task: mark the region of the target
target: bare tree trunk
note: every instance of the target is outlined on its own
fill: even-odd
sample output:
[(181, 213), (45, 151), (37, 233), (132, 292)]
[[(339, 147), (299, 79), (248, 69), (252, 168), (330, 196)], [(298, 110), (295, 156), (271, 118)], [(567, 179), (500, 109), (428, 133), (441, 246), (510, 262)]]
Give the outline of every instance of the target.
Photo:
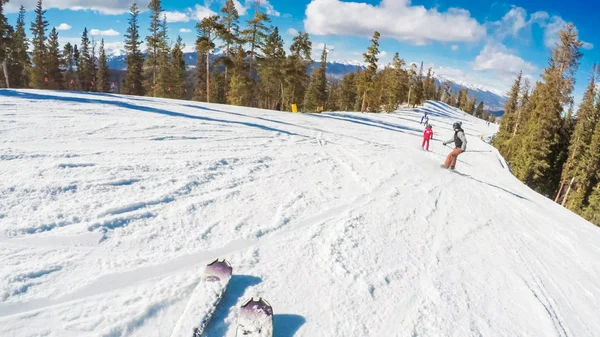
[(9, 77), (7, 63), (6, 59), (4, 59), (2, 63), (2, 66), (5, 80), (6, 84), (6, 88), (10, 88)]
[(561, 205), (564, 207), (567, 201), (570, 190), (571, 192), (572, 185), (574, 181), (575, 177), (573, 177), (570, 183), (562, 203)]
[(363, 113), (365, 112), (366, 100), (366, 93), (367, 95), (366, 89), (363, 94), (363, 96), (361, 108), (361, 112)]
[(207, 103), (210, 103), (210, 53), (211, 52), (207, 51), (206, 60), (206, 87), (207, 85), (206, 92), (206, 99)]
[(555, 199), (555, 203), (559, 203), (558, 202), (559, 199), (565, 184), (564, 182), (561, 182), (561, 184), (558, 192)]

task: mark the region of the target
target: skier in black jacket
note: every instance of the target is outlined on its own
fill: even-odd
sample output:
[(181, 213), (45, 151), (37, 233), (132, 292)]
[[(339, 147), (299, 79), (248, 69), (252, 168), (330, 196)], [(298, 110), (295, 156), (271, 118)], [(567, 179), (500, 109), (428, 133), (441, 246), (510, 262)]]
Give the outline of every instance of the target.
[(453, 127), (455, 133), (453, 138), (443, 143), (443, 145), (447, 145), (449, 143), (454, 142), (455, 146), (454, 150), (448, 155), (445, 162), (443, 166), (444, 168), (454, 170), (456, 165), (458, 155), (466, 151), (467, 146), (467, 142), (465, 134), (462, 128), (462, 122), (454, 122)]

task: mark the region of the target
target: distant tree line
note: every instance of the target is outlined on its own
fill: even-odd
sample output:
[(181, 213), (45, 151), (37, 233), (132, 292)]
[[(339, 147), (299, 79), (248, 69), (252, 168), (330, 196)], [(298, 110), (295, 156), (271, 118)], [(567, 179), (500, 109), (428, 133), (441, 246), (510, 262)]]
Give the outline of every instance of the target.
[(575, 74), (580, 64), (582, 43), (573, 24), (568, 24), (559, 34), (559, 41), (550, 54), (548, 67), (542, 71), (541, 78), (532, 89), (529, 83), (520, 73), (512, 87), (494, 144), (511, 165), (515, 175), (529, 186), (600, 226), (600, 98), (597, 86), (598, 69), (594, 66), (581, 104), (575, 113), (572, 93), (575, 81)]
[[(186, 67), (183, 51), (185, 47), (180, 36), (173, 42), (168, 37), (166, 20), (160, 0), (153, 0), (149, 2), (150, 23), (146, 33), (140, 30), (139, 21), (140, 9), (136, 3), (131, 6), (127, 31), (125, 35), (126, 70), (122, 80), (112, 81), (103, 39), (99, 44), (89, 38), (87, 28), (83, 31), (80, 44), (59, 45), (57, 30), (53, 27), (48, 35), (49, 24), (40, 0), (35, 9), (35, 19), (30, 25), (31, 41), (26, 37), (25, 8), (21, 7), (14, 29), (7, 21), (2, 8), (9, 1), (0, 0), (0, 61), (3, 66), (0, 76), (0, 87), (93, 91), (183, 99), (248, 106), (271, 109), (291, 110), (293, 103), (299, 111), (316, 112), (323, 110), (356, 110), (364, 112), (394, 112), (401, 104), (420, 105), (426, 100), (440, 100), (481, 118), (493, 120), (484, 110), (483, 102), (477, 103), (475, 97), (470, 97), (467, 88), (453, 93), (449, 82), (438, 85), (431, 68), (424, 74), (423, 63), (419, 68), (414, 64), (407, 66), (397, 53), (391, 63), (382, 68), (378, 65), (380, 53), (378, 31), (373, 35), (372, 44), (363, 55), (367, 66), (338, 80), (327, 75), (327, 47), (323, 48), (319, 67), (315, 67), (312, 58), (312, 44), (307, 33), (300, 32), (294, 37), (290, 49), (286, 50), (278, 28), (270, 25), (268, 15), (257, 10), (241, 28), (239, 15), (232, 0), (226, 1), (219, 15), (207, 17), (197, 24), (197, 36), (195, 47), (198, 56), (195, 70)], [(224, 52), (218, 57), (211, 53), (218, 47)], [(146, 50), (140, 50), (144, 34)]]

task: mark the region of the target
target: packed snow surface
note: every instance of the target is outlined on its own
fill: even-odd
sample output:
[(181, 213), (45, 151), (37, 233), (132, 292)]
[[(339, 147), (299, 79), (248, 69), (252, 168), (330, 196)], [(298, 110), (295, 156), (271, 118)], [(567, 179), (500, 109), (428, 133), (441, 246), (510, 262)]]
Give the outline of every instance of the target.
[[(526, 187), (512, 176), (504, 160), (484, 140), (498, 128), (437, 102), (427, 102), (424, 107), (387, 114), (334, 113), (298, 114), (184, 101), (64, 92), (3, 90), (0, 95), (0, 336), (106, 336), (169, 336), (188, 303), (207, 263), (218, 256), (230, 260), (234, 274), (205, 336), (234, 336), (238, 306), (251, 296), (264, 296), (274, 308), (274, 337), (358, 336), (600, 336), (600, 229)], [(450, 148), (441, 143), (452, 136), (451, 124), (462, 120), (468, 139), (468, 151), (460, 156), (456, 173), (439, 168)], [(423, 127), (418, 123), (423, 112), (428, 110), (435, 135), (429, 152), (421, 150)]]

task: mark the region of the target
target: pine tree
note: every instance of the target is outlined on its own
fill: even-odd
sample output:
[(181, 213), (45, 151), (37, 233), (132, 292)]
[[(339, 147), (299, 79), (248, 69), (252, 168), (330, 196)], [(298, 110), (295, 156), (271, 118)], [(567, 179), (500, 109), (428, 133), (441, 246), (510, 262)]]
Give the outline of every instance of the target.
[(210, 53), (215, 47), (215, 39), (219, 37), (219, 33), (223, 31), (223, 27), (219, 22), (219, 17), (215, 15), (205, 18), (197, 25), (197, 29), (199, 36), (197, 46), (198, 54), (204, 54), (206, 74), (206, 101), (210, 102), (211, 95), (210, 90), (211, 89), (210, 82), (211, 73), (210, 66)]
[(160, 54), (164, 47), (165, 42), (161, 33), (162, 26), (161, 15), (163, 11), (161, 4), (161, 0), (151, 0), (148, 6), (150, 10), (150, 25), (149, 29), (150, 35), (146, 37), (147, 55), (145, 65), (147, 70), (146, 73), (147, 80), (145, 85), (146, 87), (146, 92), (153, 96), (156, 96), (155, 89), (157, 82), (158, 70)]
[(468, 112), (469, 106), (468, 90), (467, 88), (463, 88), (459, 91), (457, 100), (458, 102), (458, 108), (463, 111)]
[(248, 52), (249, 56), (249, 67), (250, 77), (254, 72), (255, 65), (254, 61), (262, 56), (258, 52), (263, 48), (264, 41), (269, 33), (269, 29), (266, 25), (270, 20), (267, 14), (258, 12), (258, 7), (252, 19), (247, 21), (247, 28), (241, 32), (242, 38), (244, 41), (248, 43), (250, 48)]
[(105, 93), (110, 91), (109, 74), (108, 60), (107, 60), (104, 42), (102, 38), (100, 46), (98, 64), (98, 70), (96, 87), (97, 87), (99, 92), (103, 92)]
[(165, 15), (161, 24), (161, 28), (159, 34), (159, 44), (157, 65), (156, 82), (154, 88), (154, 97), (165, 97), (169, 98), (172, 97), (172, 89), (171, 58), (170, 60), (171, 51), (168, 42), (167, 24), (166, 15)]
[(81, 41), (81, 47), (80, 52), (78, 70), (77, 68), (78, 77), (80, 81), (79, 85), (82, 91), (90, 91), (92, 86), (94, 71), (93, 58), (90, 46), (90, 41), (88, 37), (88, 33), (87, 28), (84, 28)]
[(260, 98), (260, 102), (259, 107), (270, 109), (274, 109), (277, 104), (281, 105), (284, 85), (284, 67), (286, 55), (282, 38), (276, 26), (266, 39), (262, 51), (264, 57), (261, 59), (257, 69), (260, 80), (259, 86)]
[(404, 68), (406, 64), (404, 60), (400, 58), (398, 53), (395, 53), (394, 57), (392, 61), (392, 66), (394, 70), (394, 83), (392, 83), (392, 89), (396, 93), (395, 98), (395, 102), (396, 108), (405, 101), (408, 97), (408, 89), (410, 85), (409, 81), (409, 77), (407, 72)]
[(471, 99), (468, 100), (467, 107), (465, 111), (466, 112), (472, 115), (475, 113), (476, 103), (476, 97), (472, 95)]
[(73, 53), (74, 53), (73, 49), (73, 45), (69, 42), (64, 45), (62, 55), (63, 64), (61, 65), (65, 68), (64, 73), (64, 86), (69, 90), (75, 90), (75, 86), (74, 84), (75, 80), (74, 59)]
[(185, 83), (186, 75), (186, 69), (187, 71), (183, 50), (185, 46), (180, 35), (178, 37), (172, 51), (171, 71), (172, 75), (172, 97), (182, 99), (186, 97), (186, 87)]
[(47, 47), (47, 52), (45, 60), (45, 64), (47, 68), (48, 77), (48, 83), (47, 88), (57, 90), (63, 89), (63, 75), (61, 70), (62, 58), (60, 51), (60, 45), (58, 39), (58, 33), (55, 27), (54, 27), (51, 32), (48, 39)]
[(343, 78), (341, 82), (339, 87), (340, 95), (339, 94), (340, 100), (339, 105), (342, 110), (347, 111), (354, 109), (355, 102), (357, 101), (358, 92), (357, 91), (357, 73), (347, 73)]
[(503, 156), (508, 157), (507, 154), (509, 145), (508, 144), (509, 140), (513, 137), (513, 130), (515, 126), (516, 113), (518, 108), (520, 89), (521, 91), (522, 72), (520, 72), (515, 81), (509, 93), (509, 97), (506, 104), (505, 103), (504, 113), (502, 117), (499, 130), (494, 140), (494, 144)]
[(283, 97), (283, 105), (284, 109), (289, 111), (291, 108), (291, 104), (297, 104), (298, 106), (303, 103), (306, 89), (310, 80), (308, 73), (309, 66), (312, 61), (311, 56), (312, 48), (312, 44), (307, 33), (300, 32), (293, 38), (293, 42), (290, 48), (290, 54), (287, 59), (284, 66), (284, 73), (285, 83)]
[(537, 84), (528, 107), (528, 122), (523, 127), (522, 136), (519, 152), (513, 161), (513, 168), (517, 177), (542, 194), (549, 196), (555, 193), (559, 184), (562, 165), (566, 158), (563, 154), (567, 151), (563, 148), (568, 145), (568, 139), (565, 139), (564, 131), (563, 107), (573, 101), (571, 96), (575, 79), (574, 75), (582, 55), (579, 50), (582, 44), (578, 39), (576, 29), (572, 24), (568, 24), (566, 28), (559, 32), (560, 41), (551, 53), (549, 65), (542, 74), (543, 81)]
[(476, 109), (476, 111), (475, 116), (480, 118), (484, 118), (484, 103), (482, 100), (478, 105)]
[[(359, 84), (360, 89), (362, 96), (361, 112), (365, 112), (368, 108), (367, 103), (368, 95), (372, 92), (373, 88), (373, 78), (375, 75), (378, 67), (377, 63), (379, 59), (378, 60), (379, 50), (379, 42), (380, 34), (377, 30), (373, 35), (371, 42), (372, 44), (368, 48), (367, 52), (363, 54), (364, 60), (368, 65), (366, 70), (362, 74)], [(379, 107), (371, 107), (375, 110)]]
[(10, 74), (8, 68), (8, 64), (11, 51), (12, 41), (13, 36), (14, 32), (12, 28), (8, 23), (7, 19), (4, 14), (4, 4), (8, 2), (8, 0), (0, 0), (0, 63), (2, 67), (4, 82), (7, 88), (10, 88)]
[(229, 69), (232, 65), (231, 54), (231, 49), (239, 40), (239, 26), (238, 22), (239, 18), (239, 14), (234, 4), (233, 0), (226, 0), (224, 7), (221, 10), (222, 16), (220, 21), (219, 21), (223, 28), (220, 32), (219, 38), (225, 43), (225, 71), (224, 80), (225, 84), (224, 89), (225, 94), (227, 95), (229, 83)]
[(583, 212), (583, 216), (588, 220), (598, 226), (600, 226), (600, 183), (595, 186), (589, 198), (589, 203)]
[(33, 66), (31, 72), (31, 87), (40, 89), (47, 88), (46, 78), (47, 74), (46, 66), (44, 62), (46, 55), (46, 29), (50, 23), (44, 18), (45, 12), (42, 6), (42, 0), (38, 0), (35, 11), (36, 17), (35, 21), (31, 25), (31, 29), (33, 37), (32, 42), (32, 60)]
[[(590, 180), (596, 172), (594, 171), (590, 172), (582, 159), (586, 154), (592, 139), (592, 131), (597, 123), (595, 115), (596, 111), (594, 104), (596, 93), (595, 68), (591, 75), (587, 89), (584, 95), (583, 100), (578, 110), (575, 127), (572, 136), (569, 151), (568, 158), (563, 169), (562, 174), (560, 191), (564, 190), (565, 184), (569, 184), (568, 189), (570, 193), (568, 196), (568, 202), (565, 203), (566, 207), (574, 211), (580, 211), (586, 196), (590, 191)], [(575, 183), (576, 188), (570, 189), (573, 187), (570, 181)], [(570, 122), (571, 117), (569, 115), (567, 120)]]
[(413, 103), (412, 101), (413, 106), (420, 105), (422, 104), (424, 97), (424, 93), (423, 72), (423, 62), (421, 62), (421, 65), (415, 81), (413, 92)]
[(232, 77), (231, 78), (230, 89), (228, 93), (227, 100), (229, 104), (241, 106), (242, 105), (248, 105), (251, 99), (250, 82), (248, 75), (248, 71), (247, 54), (242, 45), (238, 45), (232, 55), (234, 64)]
[(311, 81), (307, 89), (303, 106), (305, 111), (311, 112), (315, 112), (319, 111), (319, 107), (324, 107), (327, 97), (327, 82), (326, 77), (327, 47), (325, 46), (322, 53), (320, 66), (313, 70)]
[(130, 17), (128, 21), (129, 25), (127, 31), (125, 45), (125, 50), (127, 51), (126, 62), (127, 66), (124, 89), (125, 94), (134, 95), (144, 95), (144, 89), (142, 84), (143, 76), (142, 74), (143, 70), (144, 58), (140, 50), (140, 46), (141, 44), (139, 31), (138, 18), (140, 12), (136, 3), (133, 3), (130, 9)]
[(11, 58), (9, 67), (9, 71), (11, 74), (11, 86), (17, 88), (26, 88), (29, 84), (29, 74), (31, 67), (30, 57), (28, 51), (29, 45), (26, 37), (25, 24), (25, 8), (21, 6), (18, 14), (16, 28), (11, 41)]

